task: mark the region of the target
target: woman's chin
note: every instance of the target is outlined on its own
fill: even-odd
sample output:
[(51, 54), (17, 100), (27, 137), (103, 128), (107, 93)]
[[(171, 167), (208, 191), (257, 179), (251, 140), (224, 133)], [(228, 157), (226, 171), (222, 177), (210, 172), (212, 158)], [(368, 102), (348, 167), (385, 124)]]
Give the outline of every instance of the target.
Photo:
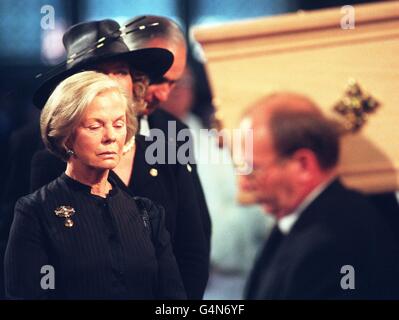
[(103, 168), (106, 169), (112, 170), (113, 169), (117, 166), (118, 162), (115, 161), (115, 162), (104, 164)]
[(100, 169), (111, 170), (115, 168), (119, 162), (119, 161), (111, 159), (106, 159), (108, 160), (101, 161), (101, 162), (94, 165), (92, 166), (98, 169)]

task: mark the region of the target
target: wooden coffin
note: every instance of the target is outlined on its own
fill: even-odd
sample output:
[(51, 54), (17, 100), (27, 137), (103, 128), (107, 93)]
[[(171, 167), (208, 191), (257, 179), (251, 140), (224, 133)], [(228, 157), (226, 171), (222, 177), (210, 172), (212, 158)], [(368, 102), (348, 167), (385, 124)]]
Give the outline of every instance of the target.
[[(364, 92), (368, 93), (381, 104), (375, 112), (367, 115), (367, 121), (359, 130), (343, 137), (340, 170), (344, 181), (348, 186), (367, 192), (380, 192), (398, 190), (399, 180), (399, 10), (399, 1), (386, 2), (355, 6), (351, 8), (336, 8), (298, 13), (244, 21), (212, 27), (197, 27), (194, 31), (195, 37), (203, 47), (207, 63), (207, 69), (214, 95), (219, 118), (226, 128), (235, 128), (244, 109), (260, 97), (275, 91), (294, 91), (307, 95), (317, 102), (327, 114), (340, 118), (334, 107), (343, 97), (349, 80), (355, 79)], [(354, 29), (342, 29), (341, 22), (347, 28), (349, 20), (347, 14), (354, 12)]]

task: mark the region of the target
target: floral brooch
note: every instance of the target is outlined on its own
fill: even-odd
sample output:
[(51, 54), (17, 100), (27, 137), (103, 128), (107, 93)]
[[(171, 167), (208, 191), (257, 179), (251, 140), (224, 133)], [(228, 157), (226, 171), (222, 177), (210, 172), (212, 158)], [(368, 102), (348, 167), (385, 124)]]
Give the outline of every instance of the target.
[(71, 218), (75, 213), (75, 209), (69, 206), (60, 206), (54, 210), (56, 216), (60, 217), (65, 218), (65, 224), (64, 222), (65, 227), (71, 228), (74, 224), (73, 220)]

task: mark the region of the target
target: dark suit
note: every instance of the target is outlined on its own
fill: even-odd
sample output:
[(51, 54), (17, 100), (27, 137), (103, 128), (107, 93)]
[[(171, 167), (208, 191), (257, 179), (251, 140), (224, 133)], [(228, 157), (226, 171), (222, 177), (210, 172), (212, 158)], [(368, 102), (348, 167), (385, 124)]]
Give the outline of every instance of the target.
[[(209, 247), (204, 235), (199, 207), (192, 175), (185, 166), (179, 164), (171, 165), (149, 165), (145, 158), (146, 149), (150, 143), (145, 141), (143, 136), (136, 136), (136, 142), (137, 148), (134, 160), (134, 167), (132, 179), (127, 188), (114, 172), (110, 174), (120, 187), (132, 195), (146, 197), (161, 205), (165, 208), (165, 214), (166, 226), (171, 235), (173, 248), (179, 267), (188, 298), (193, 299), (201, 299), (207, 282), (209, 269)], [(65, 170), (66, 164), (47, 151), (43, 150), (35, 154), (32, 163), (32, 176), (31, 187), (36, 189), (54, 179), (54, 175), (58, 175)], [(155, 171), (150, 169), (156, 169), (157, 175), (153, 177)]]
[[(33, 155), (39, 149), (43, 148), (43, 144), (40, 137), (39, 121), (35, 121), (13, 132), (9, 142), (10, 148), (6, 168), (2, 171), (5, 178), (2, 195), (0, 197), (0, 261), (4, 261), (4, 254), (8, 238), (10, 227), (13, 219), (14, 207), (17, 199), (29, 193), (30, 166)], [(0, 263), (0, 299), (4, 298), (4, 292), (3, 263)]]
[[(398, 298), (397, 276), (398, 270), (397, 258), (398, 251), (394, 244), (393, 236), (385, 222), (363, 196), (356, 192), (345, 189), (337, 179), (323, 191), (301, 214), (288, 234), (278, 239), (278, 230), (273, 230), (270, 240), (266, 242), (252, 272), (247, 288), (246, 299), (371, 299)], [(355, 290), (342, 290), (341, 281), (348, 271), (341, 272), (341, 268), (346, 265), (353, 266), (355, 273)]]
[(17, 199), (29, 193), (30, 177), (30, 167), (32, 158), (35, 152), (44, 147), (40, 135), (40, 129), (37, 121), (25, 126), (13, 133), (10, 139), (10, 155), (8, 161), (7, 170), (5, 173), (6, 178), (4, 190), (1, 196), (1, 201), (0, 234), (0, 240), (7, 241), (9, 229), (12, 221), (14, 207)]
[[(199, 177), (197, 171), (194, 154), (192, 151), (189, 162), (192, 168), (191, 176), (192, 176), (198, 199), (198, 203), (205, 234), (209, 249), (210, 251), (211, 225), (211, 221), (209, 211), (206, 202), (205, 197)], [(148, 117), (149, 127), (152, 128), (157, 128), (161, 129), (164, 133), (168, 133), (168, 125), (172, 123), (172, 131), (175, 125), (177, 135), (181, 130), (185, 130), (189, 129), (182, 121), (175, 117), (171, 114), (161, 109), (157, 109)], [(168, 138), (168, 144), (175, 144), (177, 148), (181, 147), (184, 143), (192, 143), (192, 138), (190, 141), (188, 137), (182, 141), (175, 141), (173, 135)]]

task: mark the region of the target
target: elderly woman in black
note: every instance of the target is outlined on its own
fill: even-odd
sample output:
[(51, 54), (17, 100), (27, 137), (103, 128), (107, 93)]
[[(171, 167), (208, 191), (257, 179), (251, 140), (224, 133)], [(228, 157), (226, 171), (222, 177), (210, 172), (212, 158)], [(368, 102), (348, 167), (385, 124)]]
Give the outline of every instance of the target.
[(172, 252), (169, 235), (164, 226), (163, 210), (147, 199), (133, 198), (115, 184), (108, 174), (118, 163), (122, 155), (125, 142), (135, 136), (136, 122), (130, 99), (119, 85), (108, 76), (92, 71), (85, 71), (71, 76), (59, 84), (48, 100), (41, 114), (41, 127), (42, 137), (48, 149), (67, 162), (66, 171), (60, 177), (33, 193), (20, 199), (15, 206), (15, 215), (5, 256), (6, 295), (12, 299), (35, 299), (44, 298), (67, 299), (177, 299), (186, 298), (175, 259)]

